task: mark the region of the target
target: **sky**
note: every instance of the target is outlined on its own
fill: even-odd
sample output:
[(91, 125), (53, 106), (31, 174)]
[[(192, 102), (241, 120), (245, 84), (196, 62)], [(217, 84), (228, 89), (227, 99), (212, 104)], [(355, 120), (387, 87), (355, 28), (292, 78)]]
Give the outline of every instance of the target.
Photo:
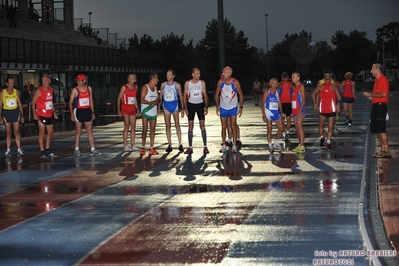
[[(337, 30), (342, 30), (347, 34), (354, 30), (367, 31), (367, 38), (374, 41), (376, 37), (376, 29), (391, 22), (399, 21), (399, 0), (224, 0), (224, 17), (230, 21), (237, 31), (241, 30), (247, 38), (250, 45), (262, 49), (266, 49), (266, 19), (265, 14), (267, 14), (268, 45), (270, 50), (274, 44), (282, 41), (285, 35), (298, 33), (303, 30), (311, 32), (314, 42), (325, 40), (329, 42)], [(89, 12), (93, 12), (90, 17), (93, 28), (109, 28), (109, 33), (117, 33), (117, 38), (131, 38), (135, 33), (141, 38), (145, 33), (155, 40), (160, 40), (162, 36), (168, 35), (172, 32), (179, 36), (184, 35), (186, 43), (193, 38), (194, 45), (204, 37), (207, 24), (210, 20), (218, 18), (218, 0), (74, 0), (74, 17), (83, 19), (83, 23), (89, 23)]]

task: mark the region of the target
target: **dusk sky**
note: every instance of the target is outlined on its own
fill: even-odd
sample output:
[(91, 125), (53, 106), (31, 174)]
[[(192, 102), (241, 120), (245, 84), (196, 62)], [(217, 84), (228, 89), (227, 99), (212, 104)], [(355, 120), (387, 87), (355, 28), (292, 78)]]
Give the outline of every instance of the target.
[[(283, 39), (286, 33), (291, 34), (304, 30), (312, 33), (313, 41), (325, 40), (329, 41), (337, 30), (342, 30), (347, 34), (353, 30), (366, 31), (368, 39), (375, 40), (376, 29), (391, 22), (399, 21), (399, 0), (282, 0), (224, 0), (224, 16), (230, 21), (237, 31), (242, 30), (248, 39), (250, 45), (263, 49), (266, 45), (266, 26), (265, 13), (269, 14), (267, 19), (269, 42), (269, 49), (275, 44)], [(136, 33), (140, 38), (144, 33), (156, 40), (172, 32), (179, 36), (184, 34), (186, 42), (192, 38), (195, 44), (204, 36), (207, 23), (213, 18), (217, 19), (217, 0), (74, 0), (75, 18), (83, 18), (83, 23), (89, 23), (89, 12), (92, 11), (91, 20), (92, 28), (109, 28), (109, 32), (118, 33), (118, 38), (130, 38)]]

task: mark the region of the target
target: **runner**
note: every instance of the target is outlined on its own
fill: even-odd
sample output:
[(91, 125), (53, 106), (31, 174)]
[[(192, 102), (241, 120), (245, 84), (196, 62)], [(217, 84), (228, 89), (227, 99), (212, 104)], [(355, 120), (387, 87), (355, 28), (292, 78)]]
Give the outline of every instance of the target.
[(166, 133), (168, 144), (166, 151), (168, 153), (172, 151), (171, 132), (171, 116), (173, 116), (174, 121), (178, 140), (179, 144), (179, 151), (184, 153), (184, 149), (182, 144), (180, 123), (179, 118), (179, 101), (182, 108), (181, 114), (181, 118), (185, 117), (184, 116), (184, 107), (182, 94), (181, 87), (180, 83), (174, 81), (175, 76), (175, 72), (173, 69), (169, 69), (166, 74), (167, 81), (161, 84), (161, 96), (162, 94), (160, 105), (163, 104), (163, 109), (164, 117), (166, 128)]
[(262, 86), (258, 79), (256, 78), (255, 77), (255, 81), (254, 81), (252, 90), (254, 97), (255, 106), (259, 106), (260, 97)]
[(291, 77), (292, 77), (292, 81), (295, 85), (293, 94), (292, 95), (292, 116), (294, 120), (294, 123), (297, 133), (299, 145), (292, 151), (299, 153), (304, 153), (305, 151), (304, 140), (305, 138), (303, 126), (303, 119), (306, 113), (306, 98), (304, 85), (300, 81), (300, 75), (298, 72), (294, 72)]
[(289, 133), (291, 125), (292, 102), (293, 85), (292, 84), (289, 80), (289, 75), (287, 72), (283, 72), (281, 76), (281, 81), (279, 85), (279, 93), (281, 105), (281, 112), (283, 120), (283, 124), (286, 119), (285, 130), (283, 133), (283, 137), (288, 139), (289, 137)]
[(355, 83), (352, 79), (353, 75), (350, 71), (345, 74), (345, 81), (342, 82), (341, 86), (343, 89), (342, 101), (343, 103), (343, 110), (346, 117), (346, 122), (348, 125), (352, 125), (353, 113), (353, 105), (355, 101), (356, 96), (355, 95)]
[[(267, 137), (269, 149), (270, 153), (272, 153), (276, 150), (281, 150), (282, 149), (279, 141), (282, 135), (284, 129), (281, 114), (281, 103), (279, 99), (279, 94), (277, 90), (278, 86), (278, 81), (276, 78), (272, 78), (270, 81), (271, 88), (263, 94), (262, 103), (262, 115), (263, 121), (267, 123)], [(272, 122), (275, 122), (278, 128), (275, 142), (272, 146)]]
[(189, 146), (185, 152), (185, 154), (192, 154), (193, 152), (192, 142), (193, 138), (193, 134), (194, 120), (195, 114), (197, 114), (199, 121), (204, 148), (203, 149), (204, 155), (209, 153), (207, 146), (207, 136), (205, 126), (205, 117), (208, 113), (208, 97), (206, 89), (206, 85), (204, 81), (200, 79), (200, 70), (197, 68), (192, 68), (192, 79), (185, 82), (184, 89), (184, 106), (186, 115), (188, 118), (189, 125), (188, 134), (188, 138)]
[[(140, 116), (137, 99), (137, 95), (138, 89), (136, 83), (137, 79), (136, 74), (129, 74), (128, 79), (128, 83), (122, 86), (119, 94), (117, 100), (117, 108), (119, 117), (123, 116), (124, 125), (123, 136), (124, 149), (122, 150), (125, 152), (139, 151), (140, 149), (135, 145), (136, 123), (136, 118)], [(127, 144), (127, 137), (130, 129), (131, 146), (129, 147)]]

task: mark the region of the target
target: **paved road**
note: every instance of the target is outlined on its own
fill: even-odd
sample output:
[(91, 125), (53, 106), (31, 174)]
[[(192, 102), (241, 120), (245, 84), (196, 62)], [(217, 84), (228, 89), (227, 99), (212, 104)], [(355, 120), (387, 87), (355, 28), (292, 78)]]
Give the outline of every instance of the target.
[[(54, 159), (40, 159), (35, 137), (23, 139), (26, 157), (0, 161), (0, 246), (0, 265), (71, 265), (75, 264), (158, 265), (198, 265), (219, 263), (223, 265), (317, 265), (328, 262), (332, 265), (369, 265), (370, 261), (359, 224), (358, 207), (365, 160), (369, 156), (366, 144), (368, 140), (367, 128), (370, 105), (364, 97), (358, 97), (355, 106), (355, 116), (352, 126), (344, 125), (344, 118), (340, 117), (334, 138), (335, 148), (331, 150), (320, 148), (317, 130), (317, 115), (310, 107), (305, 119), (306, 153), (302, 156), (290, 153), (269, 154), (265, 135), (267, 127), (261, 118), (260, 107), (254, 106), (252, 101), (245, 101), (243, 116), (238, 119), (243, 145), (236, 157), (229, 151), (224, 155), (220, 154), (220, 123), (214, 108), (210, 108), (206, 121), (210, 154), (203, 156), (201, 133), (196, 121), (194, 133), (194, 153), (190, 155), (181, 154), (176, 149), (169, 154), (164, 152), (167, 146), (163, 118), (159, 117), (156, 135), (156, 145), (161, 154), (154, 156), (123, 153), (121, 135), (123, 126), (121, 122), (95, 128), (96, 145), (104, 152), (104, 157), (89, 157), (86, 137), (82, 139), (83, 157), (73, 158), (73, 132), (57, 132), (52, 148), (59, 156)], [(187, 118), (182, 120), (183, 141), (187, 144)], [(297, 145), (296, 135), (291, 133), (291, 149)], [(324, 261), (335, 258), (341, 261)], [(4, 140), (0, 147), (4, 149)]]

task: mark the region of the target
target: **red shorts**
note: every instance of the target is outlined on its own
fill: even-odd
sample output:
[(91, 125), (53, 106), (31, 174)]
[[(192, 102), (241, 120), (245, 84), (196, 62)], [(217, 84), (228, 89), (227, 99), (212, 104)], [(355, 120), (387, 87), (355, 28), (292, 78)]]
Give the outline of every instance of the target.
[(130, 105), (122, 104), (121, 112), (126, 115), (136, 115), (136, 106), (134, 105)]

